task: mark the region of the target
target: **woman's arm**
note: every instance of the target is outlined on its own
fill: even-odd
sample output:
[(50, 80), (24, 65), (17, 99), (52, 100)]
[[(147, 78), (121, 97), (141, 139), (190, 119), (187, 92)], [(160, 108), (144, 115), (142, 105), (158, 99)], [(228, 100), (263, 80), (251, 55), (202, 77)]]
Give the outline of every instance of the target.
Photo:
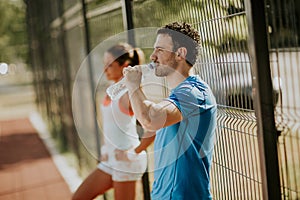
[(149, 145), (154, 141), (156, 134), (156, 132), (145, 131), (145, 134), (144, 132), (142, 139), (141, 137), (141, 142), (139, 146), (134, 149), (134, 152), (138, 154), (143, 151), (146, 150)]
[(156, 133), (154, 132), (152, 132), (146, 131), (143, 136), (141, 140), (141, 141), (140, 145), (133, 149), (125, 150), (116, 149), (115, 151), (115, 155), (117, 160), (130, 161), (135, 159), (137, 155), (138, 154), (139, 154), (145, 150), (146, 150), (149, 145), (154, 141)]

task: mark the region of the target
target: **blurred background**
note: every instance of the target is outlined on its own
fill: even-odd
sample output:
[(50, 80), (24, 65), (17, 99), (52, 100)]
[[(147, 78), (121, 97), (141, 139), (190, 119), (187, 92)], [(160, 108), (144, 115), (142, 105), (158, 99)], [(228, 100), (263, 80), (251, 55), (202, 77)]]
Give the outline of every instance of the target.
[(36, 110), (35, 101), (36, 97), (33, 88), (33, 80), (30, 61), (28, 38), (26, 23), (26, 9), (25, 2), (21, 1), (1, 1), (0, 4), (0, 57), (0, 94), (1, 118), (12, 117), (16, 116), (12, 110), (16, 111), (21, 115), (27, 115), (32, 110)]
[[(299, 37), (300, 29), (300, 2), (296, 0), (266, 0), (259, 3), (248, 0), (185, 0), (7, 0), (1, 0), (0, 7), (0, 119), (8, 119), (28, 116), (32, 113), (39, 113), (55, 141), (57, 150), (66, 157), (68, 164), (74, 168), (81, 177), (85, 177), (96, 165), (100, 153), (101, 133), (101, 121), (98, 106), (105, 92), (105, 88), (110, 84), (102, 75), (103, 67), (101, 61), (102, 52), (116, 41), (125, 41), (144, 50), (148, 62), (154, 41), (156, 28), (173, 21), (185, 21), (192, 24), (199, 32), (202, 38), (202, 54), (193, 72), (201, 75), (210, 85), (218, 101), (218, 119), (217, 140), (212, 171), (212, 191), (216, 199), (263, 199), (265, 194), (278, 196), (282, 199), (300, 199), (300, 167), (299, 163), (300, 151), (300, 91), (299, 87), (300, 65)], [(149, 198), (148, 192), (153, 181), (151, 170), (145, 176), (139, 186), (138, 199)], [(166, 96), (168, 92), (165, 87), (147, 90), (148, 96), (155, 101)]]

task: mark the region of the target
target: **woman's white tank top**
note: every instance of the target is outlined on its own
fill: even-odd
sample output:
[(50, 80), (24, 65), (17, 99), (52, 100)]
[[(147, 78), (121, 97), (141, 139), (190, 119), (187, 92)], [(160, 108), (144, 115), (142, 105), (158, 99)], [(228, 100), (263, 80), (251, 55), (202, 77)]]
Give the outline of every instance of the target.
[(138, 146), (140, 143), (136, 128), (136, 118), (128, 113), (122, 112), (119, 104), (119, 100), (115, 100), (106, 105), (102, 104), (101, 107), (102, 114), (103, 130), (104, 140), (106, 145), (111, 145), (115, 148), (125, 150)]

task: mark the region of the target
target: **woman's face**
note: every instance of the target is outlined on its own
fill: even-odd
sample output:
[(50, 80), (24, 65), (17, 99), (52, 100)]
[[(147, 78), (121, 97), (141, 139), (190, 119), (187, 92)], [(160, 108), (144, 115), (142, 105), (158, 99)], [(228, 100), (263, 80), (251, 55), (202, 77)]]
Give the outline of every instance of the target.
[(104, 54), (104, 71), (108, 80), (112, 80), (116, 82), (120, 80), (123, 75), (123, 67), (124, 69), (125, 65), (120, 65), (110, 53), (106, 52)]

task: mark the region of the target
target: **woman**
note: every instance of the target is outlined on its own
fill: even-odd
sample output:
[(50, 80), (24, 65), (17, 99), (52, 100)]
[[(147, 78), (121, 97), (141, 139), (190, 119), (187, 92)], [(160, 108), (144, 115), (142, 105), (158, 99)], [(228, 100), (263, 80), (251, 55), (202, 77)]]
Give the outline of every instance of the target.
[[(128, 94), (127, 93), (117, 100), (111, 100), (107, 94), (101, 106), (101, 110), (103, 123), (104, 143), (101, 149), (101, 161), (93, 172), (86, 178), (73, 195), (73, 200), (86, 200), (93, 199), (98, 196), (113, 188), (115, 200), (131, 200), (135, 199), (136, 181), (140, 179), (145, 171), (147, 166), (147, 157), (144, 150), (153, 142), (155, 135), (153, 132), (146, 132), (140, 142), (136, 129), (136, 121), (130, 103)], [(124, 67), (138, 65), (142, 63), (144, 59), (144, 55), (141, 50), (132, 48), (129, 44), (122, 43), (112, 47), (105, 52), (104, 57), (105, 72), (107, 79), (117, 82), (124, 76), (122, 72)]]

